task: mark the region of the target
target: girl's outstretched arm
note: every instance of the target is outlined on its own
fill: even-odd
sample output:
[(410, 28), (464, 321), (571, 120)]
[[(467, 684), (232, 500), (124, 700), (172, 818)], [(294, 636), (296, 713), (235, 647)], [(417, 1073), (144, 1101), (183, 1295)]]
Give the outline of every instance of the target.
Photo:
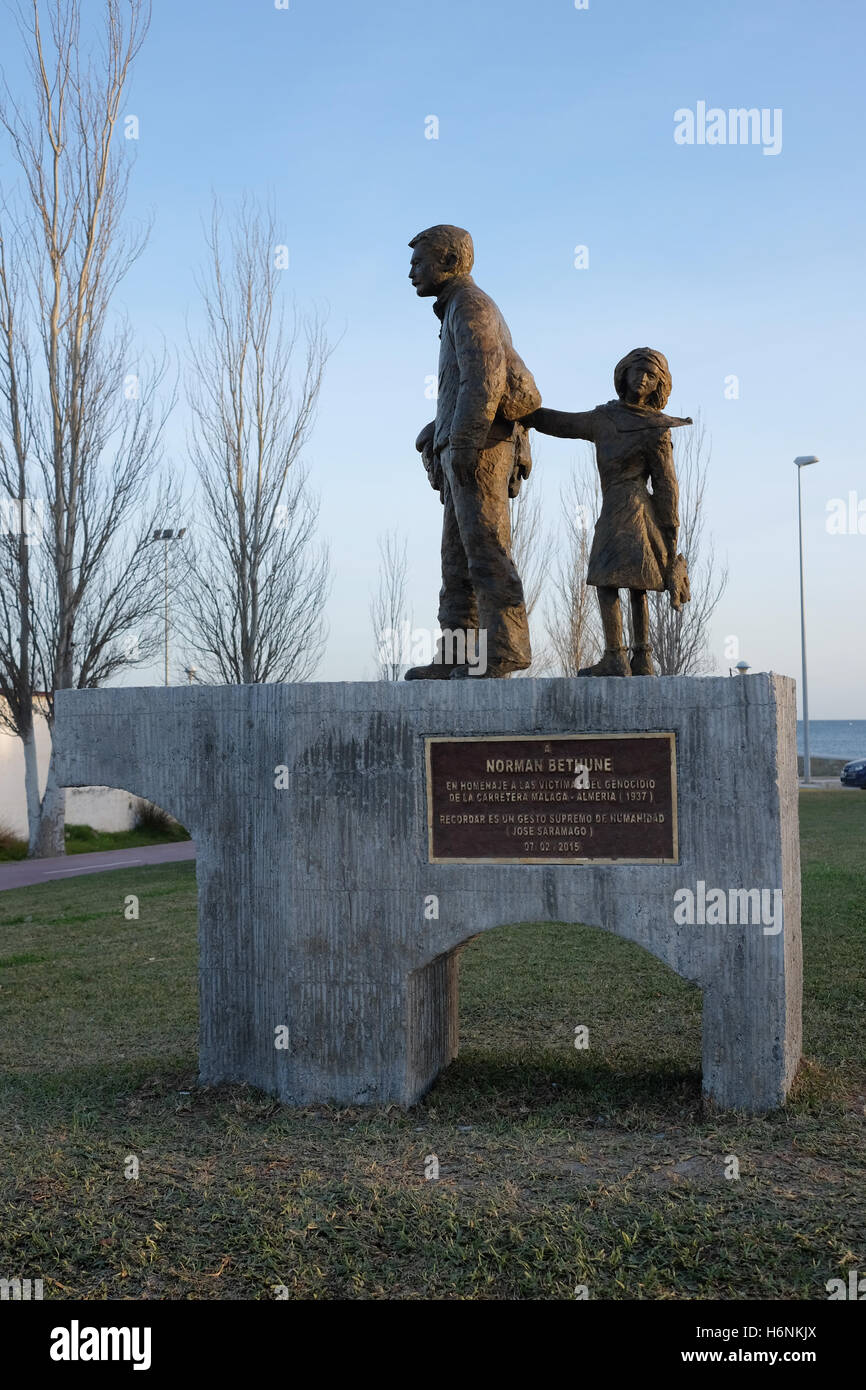
[(521, 422), (526, 428), (532, 428), (549, 435), (559, 437), (594, 441), (595, 411), (577, 412), (565, 412), (541, 407), (531, 415), (524, 418)]

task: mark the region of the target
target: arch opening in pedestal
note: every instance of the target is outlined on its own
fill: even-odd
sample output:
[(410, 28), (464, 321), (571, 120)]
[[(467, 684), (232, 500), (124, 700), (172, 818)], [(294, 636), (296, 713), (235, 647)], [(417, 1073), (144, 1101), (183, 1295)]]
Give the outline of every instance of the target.
[(683, 978), (644, 947), (599, 927), (561, 923), (525, 923), (491, 928), (470, 937), (414, 974), (410, 983), (410, 1053), (415, 1076), (425, 1075), (443, 1097), (480, 1094), (508, 1107), (518, 1098), (540, 1104), (568, 1102), (591, 1108), (613, 1104), (620, 1108), (657, 1099), (695, 1104), (701, 1092), (702, 994), (699, 986)]

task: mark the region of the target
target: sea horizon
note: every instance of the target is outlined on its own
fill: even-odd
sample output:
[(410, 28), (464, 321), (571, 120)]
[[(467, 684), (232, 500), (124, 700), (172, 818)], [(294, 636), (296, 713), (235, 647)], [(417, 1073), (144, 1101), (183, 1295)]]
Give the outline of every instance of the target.
[[(838, 757), (852, 760), (866, 756), (866, 719), (846, 720), (816, 720), (810, 718), (810, 756)], [(797, 720), (797, 740), (798, 752), (804, 752), (803, 741), (803, 720)]]

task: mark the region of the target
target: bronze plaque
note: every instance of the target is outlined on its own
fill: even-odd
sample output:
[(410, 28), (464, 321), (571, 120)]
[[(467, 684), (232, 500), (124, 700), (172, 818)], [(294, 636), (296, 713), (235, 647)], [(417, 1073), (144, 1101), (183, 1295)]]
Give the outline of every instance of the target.
[(625, 734), (463, 738), (427, 738), (426, 743), (429, 862), (492, 863), (677, 863), (678, 855), (675, 737), (673, 732)]

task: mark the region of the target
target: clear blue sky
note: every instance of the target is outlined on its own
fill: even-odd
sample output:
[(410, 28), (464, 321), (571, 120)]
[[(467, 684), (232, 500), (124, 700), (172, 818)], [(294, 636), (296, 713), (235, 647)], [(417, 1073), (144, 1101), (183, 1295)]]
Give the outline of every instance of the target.
[[(141, 122), (130, 210), (156, 216), (152, 240), (123, 293), (138, 334), (179, 345), (197, 312), (193, 276), (203, 257), (202, 221), (214, 190), (228, 201), (247, 189), (276, 201), (292, 259), (285, 286), (301, 305), (328, 306), (333, 333), (344, 335), (331, 364), (308, 460), (322, 503), (321, 525), (332, 546), (336, 582), (329, 608), (331, 638), (319, 678), (356, 679), (373, 675), (368, 601), (376, 580), (376, 535), (398, 526), (410, 537), (412, 610), (417, 624), (435, 621), (441, 512), (413, 449), (414, 434), (432, 413), (423, 385), (436, 368), (438, 324), (407, 283), (409, 237), (432, 222), (455, 222), (473, 231), (477, 280), (497, 299), (549, 406), (583, 410), (612, 396), (612, 365), (632, 346), (648, 344), (667, 352), (674, 376), (673, 411), (703, 417), (714, 446), (708, 520), (732, 577), (713, 629), (713, 650), (722, 671), (724, 636), (734, 633), (753, 668), (799, 674), (799, 609), (794, 455), (815, 452), (823, 461), (806, 475), (811, 714), (817, 718), (866, 718), (865, 535), (830, 535), (825, 528), (827, 502), (853, 492), (866, 501), (861, 381), (864, 351), (863, 0), (734, 0), (715, 6), (688, 0), (592, 0), (584, 12), (568, 0), (292, 0), (287, 12), (267, 0), (155, 0), (153, 25), (125, 105)], [(783, 146), (775, 158), (752, 146), (677, 146), (674, 111), (704, 101), (710, 107), (782, 108)], [(547, 439), (539, 449), (538, 478), (551, 519), (576, 446)], [(172, 456), (183, 469), (184, 412), (172, 422)], [(573, 247), (589, 246), (590, 269), (574, 269)], [(724, 399), (729, 374), (740, 378), (740, 399)], [(440, 139), (425, 139), (427, 116), (439, 117)]]

